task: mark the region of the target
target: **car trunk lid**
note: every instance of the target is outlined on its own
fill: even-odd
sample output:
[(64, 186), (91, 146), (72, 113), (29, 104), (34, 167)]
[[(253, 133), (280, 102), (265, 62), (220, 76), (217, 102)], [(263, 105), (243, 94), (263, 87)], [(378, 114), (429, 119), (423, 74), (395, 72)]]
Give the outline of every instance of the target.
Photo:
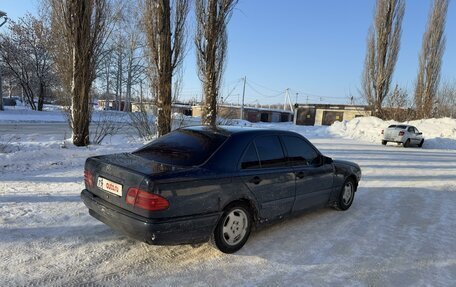
[(127, 204), (126, 199), (129, 188), (138, 188), (148, 192), (153, 193), (154, 187), (153, 178), (157, 175), (167, 172), (182, 170), (182, 167), (164, 164), (129, 153), (115, 154), (87, 158), (85, 166), (85, 178), (91, 178), (91, 184), (86, 179), (86, 188), (93, 194), (114, 205), (143, 216), (150, 217), (152, 212), (135, 207), (131, 204)]
[(405, 132), (405, 129), (400, 126), (394, 126), (396, 127), (391, 127), (386, 129), (384, 137), (387, 139), (393, 139), (401, 135), (398, 134), (402, 131), (403, 132)]

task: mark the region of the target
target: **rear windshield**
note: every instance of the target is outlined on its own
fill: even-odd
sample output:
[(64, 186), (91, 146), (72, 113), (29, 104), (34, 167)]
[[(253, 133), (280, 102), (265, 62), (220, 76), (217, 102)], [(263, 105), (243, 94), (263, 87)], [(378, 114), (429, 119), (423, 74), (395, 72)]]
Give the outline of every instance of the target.
[(133, 153), (142, 157), (162, 163), (183, 166), (193, 166), (202, 164), (218, 149), (227, 138), (227, 136), (211, 131), (178, 130), (170, 133), (153, 141), (145, 146), (137, 150)]
[(404, 125), (391, 125), (387, 128), (405, 129), (408, 127)]

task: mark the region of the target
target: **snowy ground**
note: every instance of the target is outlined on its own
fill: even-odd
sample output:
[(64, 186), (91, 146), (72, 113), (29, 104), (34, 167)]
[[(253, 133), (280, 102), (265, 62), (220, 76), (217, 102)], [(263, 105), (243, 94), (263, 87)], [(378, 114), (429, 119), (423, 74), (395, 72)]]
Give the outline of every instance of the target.
[[(153, 286), (240, 286), (320, 286), (324, 285), (347, 286), (454, 286), (456, 279), (456, 152), (449, 143), (444, 149), (401, 148), (394, 145), (382, 146), (370, 136), (362, 141), (347, 138), (370, 133), (362, 128), (369, 119), (357, 123), (341, 123), (339, 127), (296, 127), (286, 124), (274, 124), (275, 128), (293, 129), (306, 135), (323, 153), (334, 158), (352, 160), (361, 165), (363, 176), (354, 203), (347, 212), (339, 212), (329, 208), (316, 211), (266, 228), (254, 233), (242, 250), (233, 255), (223, 254), (205, 244), (199, 247), (183, 246), (164, 247), (148, 245), (131, 240), (90, 217), (79, 196), (82, 185), (83, 163), (86, 157), (98, 154), (128, 151), (137, 147), (139, 143), (129, 143), (121, 136), (104, 145), (86, 148), (62, 147), (62, 135), (22, 132), (19, 127), (14, 134), (3, 131), (0, 118), (0, 137), (10, 138), (8, 153), (0, 153), (0, 286)], [(442, 142), (452, 142), (456, 139), (448, 135)], [(451, 121), (448, 130), (456, 127)]]

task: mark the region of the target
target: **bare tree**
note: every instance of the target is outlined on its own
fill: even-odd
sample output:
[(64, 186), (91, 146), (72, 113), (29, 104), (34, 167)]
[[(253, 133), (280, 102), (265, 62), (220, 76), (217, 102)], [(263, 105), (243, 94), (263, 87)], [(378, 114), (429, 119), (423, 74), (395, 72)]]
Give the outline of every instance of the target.
[[(52, 63), (51, 56), (48, 50), (48, 46), (50, 39), (50, 32), (48, 27), (46, 27), (43, 21), (39, 20), (30, 14), (28, 14), (24, 17), (19, 19), (18, 22), (10, 22), (9, 29), (9, 33), (0, 36), (0, 57), (6, 66), (9, 72), (15, 79), (23, 89), (27, 102), (33, 110), (42, 111), (45, 98), (47, 94), (49, 86), (54, 82), (54, 76), (52, 72)], [(38, 100), (36, 105), (35, 99)]]
[(433, 108), (439, 84), (442, 59), (444, 53), (446, 41), (444, 32), (449, 1), (447, 0), (434, 0), (432, 9), (429, 14), (427, 28), (423, 38), (422, 47), (419, 59), (419, 69), (415, 89), (415, 104), (417, 112), (417, 116), (420, 118), (427, 118), (432, 117)]
[(414, 119), (414, 111), (410, 107), (410, 100), (406, 90), (402, 89), (396, 84), (394, 89), (386, 98), (386, 105), (383, 110), (383, 117), (386, 119), (391, 119), (402, 122)]
[(174, 0), (171, 7), (170, 0), (144, 0), (144, 13), (143, 17), (147, 40), (148, 56), (150, 64), (150, 72), (153, 89), (153, 93), (156, 97), (157, 113), (157, 129), (158, 137), (171, 132), (171, 112), (172, 90), (172, 79), (174, 74), (181, 65), (183, 60), (186, 40), (185, 33), (186, 19), (189, 9), (189, 0)]
[(362, 78), (362, 89), (363, 95), (369, 105), (372, 107), (374, 116), (382, 117), (382, 105), (384, 100), (388, 95), (392, 77), (397, 60), (400, 47), (400, 42), (402, 27), (402, 22), (405, 10), (405, 0), (377, 0), (376, 5), (376, 9), (374, 22), (369, 31), (367, 43), (367, 50)]
[(437, 93), (437, 100), (434, 102), (436, 103), (434, 108), (435, 116), (440, 117), (449, 117), (453, 118), (456, 117), (456, 81), (445, 81), (440, 88)]
[(205, 102), (203, 109), (202, 124), (215, 127), (217, 123), (217, 100), (219, 93), (226, 55), (227, 45), (228, 44), (226, 26), (232, 14), (233, 9), (238, 1), (236, 0), (196, 0), (196, 8), (197, 30), (195, 40), (197, 55), (197, 60), (199, 71), (199, 77), (202, 82)]
[[(2, 77), (2, 70), (3, 72), (1, 65), (0, 66), (0, 111), (2, 111), (4, 110), (3, 101), (3, 97), (2, 82), (3, 84)], [(2, 27), (7, 21), (8, 20), (7, 15), (6, 13), (0, 10), (0, 27)]]
[(58, 69), (65, 73), (62, 76), (62, 81), (66, 84), (71, 96), (71, 112), (69, 116), (70, 123), (73, 133), (73, 144), (77, 146), (85, 146), (89, 144), (89, 124), (91, 119), (90, 98), (90, 92), (92, 84), (96, 76), (96, 68), (106, 40), (108, 32), (108, 21), (110, 13), (108, 2), (107, 0), (48, 0), (52, 11), (53, 28), (60, 33), (64, 43), (60, 48), (64, 52), (56, 54), (58, 59), (56, 65), (63, 65)]

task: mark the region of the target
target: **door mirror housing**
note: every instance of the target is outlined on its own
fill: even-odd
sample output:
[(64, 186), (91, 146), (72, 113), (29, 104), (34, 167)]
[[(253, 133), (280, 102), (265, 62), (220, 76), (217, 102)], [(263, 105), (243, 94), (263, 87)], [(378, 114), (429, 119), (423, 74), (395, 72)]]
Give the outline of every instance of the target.
[(333, 159), (329, 157), (325, 156), (322, 156), (322, 160), (323, 164), (331, 164), (333, 163)]
[(417, 135), (422, 135), (422, 132), (418, 132)]

